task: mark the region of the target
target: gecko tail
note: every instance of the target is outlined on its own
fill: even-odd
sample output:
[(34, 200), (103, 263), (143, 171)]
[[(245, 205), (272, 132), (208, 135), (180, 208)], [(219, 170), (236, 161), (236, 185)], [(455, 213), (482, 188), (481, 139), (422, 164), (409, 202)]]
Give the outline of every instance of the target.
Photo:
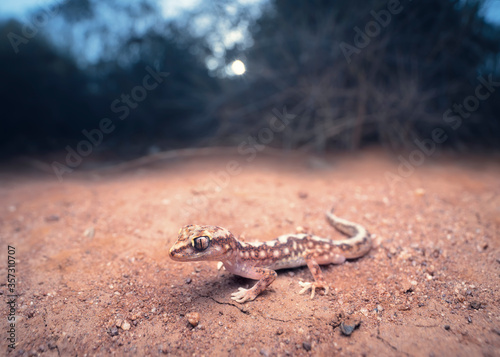
[(351, 245), (356, 248), (345, 255), (348, 259), (360, 257), (365, 254), (371, 249), (372, 241), (369, 232), (361, 225), (339, 217), (333, 214), (333, 207), (331, 210), (326, 212), (326, 217), (331, 226), (348, 237), (348, 239), (336, 241), (340, 246), (344, 243)]
[(362, 236), (369, 235), (367, 231), (364, 227), (359, 224), (355, 223), (339, 217), (334, 214), (334, 206), (330, 210), (325, 213), (327, 220), (331, 226), (343, 234), (347, 236), (352, 239), (358, 238), (358, 236)]

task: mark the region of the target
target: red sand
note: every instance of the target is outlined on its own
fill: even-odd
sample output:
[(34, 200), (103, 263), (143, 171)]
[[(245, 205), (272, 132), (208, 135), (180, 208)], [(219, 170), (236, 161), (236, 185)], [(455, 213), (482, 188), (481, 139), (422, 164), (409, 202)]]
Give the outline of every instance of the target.
[[(8, 355), (66, 356), (71, 355), (239, 355), (325, 355), (500, 356), (499, 232), (500, 224), (500, 167), (498, 158), (429, 158), (407, 178), (398, 177), (398, 161), (382, 153), (369, 151), (354, 155), (317, 159), (291, 156), (284, 159), (260, 155), (249, 164), (241, 155), (163, 162), (113, 174), (68, 174), (61, 184), (53, 176), (5, 171), (0, 177), (0, 263), (7, 268), (7, 244), (16, 247), (16, 349)], [(338, 215), (365, 225), (374, 237), (374, 247), (366, 257), (342, 265), (322, 267), (331, 289), (327, 297), (320, 293), (312, 300), (306, 295), (299, 295), (299, 280), (312, 280), (307, 267), (279, 272), (277, 280), (257, 300), (241, 305), (230, 300), (230, 294), (240, 286), (248, 286), (254, 282), (216, 270), (216, 262), (175, 263), (167, 255), (180, 227), (188, 223), (222, 225), (246, 240), (268, 240), (302, 226), (311, 233), (333, 238), (341, 237), (326, 222), (322, 213), (334, 204)], [(349, 338), (341, 333), (339, 324), (362, 322)], [(193, 329), (185, 314), (199, 312), (199, 325)], [(2, 317), (2, 351), (6, 351), (7, 323)], [(5, 274), (0, 289), (6, 301), (8, 293)], [(234, 159), (239, 166), (226, 167)], [(391, 185), (386, 177), (398, 178)], [(2, 314), (9, 313), (5, 303)]]

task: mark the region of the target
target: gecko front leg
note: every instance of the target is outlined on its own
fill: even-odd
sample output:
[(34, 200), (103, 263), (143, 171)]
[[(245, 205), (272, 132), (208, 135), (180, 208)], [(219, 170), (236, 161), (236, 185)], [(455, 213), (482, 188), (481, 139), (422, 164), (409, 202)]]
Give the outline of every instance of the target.
[(241, 287), (236, 292), (232, 293), (231, 299), (239, 303), (243, 303), (247, 301), (252, 301), (273, 282), (277, 278), (277, 274), (274, 270), (265, 268), (257, 267), (248, 267), (243, 270), (237, 274), (249, 278), (259, 280), (252, 288), (248, 289)]

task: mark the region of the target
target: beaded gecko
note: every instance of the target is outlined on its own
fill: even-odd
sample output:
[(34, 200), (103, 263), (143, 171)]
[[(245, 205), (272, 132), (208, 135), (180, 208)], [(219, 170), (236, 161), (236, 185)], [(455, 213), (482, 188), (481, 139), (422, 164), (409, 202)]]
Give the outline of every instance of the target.
[(371, 240), (370, 235), (364, 227), (360, 225), (335, 216), (332, 211), (326, 213), (327, 220), (333, 227), (351, 238), (340, 240), (333, 240), (309, 234), (287, 234), (266, 242), (242, 242), (236, 239), (232, 233), (222, 227), (210, 226), (187, 225), (180, 229), (178, 239), (169, 252), (171, 259), (178, 261), (220, 261), (228, 272), (258, 281), (250, 290), (242, 287), (232, 294), (232, 299), (239, 303), (253, 300), (271, 284), (277, 277), (275, 270), (298, 267), (307, 265), (314, 278), (314, 282), (299, 282), (302, 288), (298, 294), (302, 294), (311, 289), (311, 299), (315, 297), (315, 289), (323, 288), (327, 294), (329, 288), (325, 281), (319, 265), (344, 263), (346, 259), (353, 259), (365, 255), (371, 248)]

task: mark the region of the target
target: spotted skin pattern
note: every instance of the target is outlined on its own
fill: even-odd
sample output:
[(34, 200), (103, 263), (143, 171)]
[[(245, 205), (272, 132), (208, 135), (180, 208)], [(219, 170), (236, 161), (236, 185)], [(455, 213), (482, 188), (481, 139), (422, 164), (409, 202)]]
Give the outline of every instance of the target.
[(311, 289), (311, 298), (314, 298), (316, 289), (324, 289), (326, 295), (329, 288), (324, 279), (320, 265), (344, 263), (346, 259), (353, 259), (358, 258), (368, 253), (372, 244), (370, 235), (364, 227), (360, 225), (335, 216), (332, 211), (326, 213), (326, 217), (329, 223), (336, 229), (350, 238), (340, 240), (333, 240), (316, 236), (311, 234), (287, 234), (266, 242), (242, 242), (237, 240), (232, 233), (222, 227), (210, 226), (187, 225), (180, 229), (178, 239), (169, 252), (171, 259), (178, 261), (220, 261), (228, 272), (258, 281), (251, 289), (240, 288), (232, 294), (232, 299), (239, 303), (253, 300), (269, 286), (277, 277), (275, 270), (299, 267), (307, 265), (314, 278), (314, 282), (299, 282), (302, 288), (299, 293), (302, 294)]

